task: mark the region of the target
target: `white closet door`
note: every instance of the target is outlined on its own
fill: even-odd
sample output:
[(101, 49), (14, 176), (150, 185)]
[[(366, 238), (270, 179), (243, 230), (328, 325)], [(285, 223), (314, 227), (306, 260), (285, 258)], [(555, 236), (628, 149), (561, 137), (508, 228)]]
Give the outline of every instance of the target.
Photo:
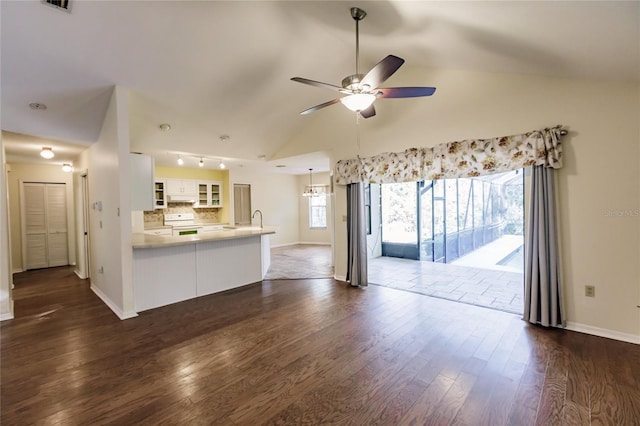
[(26, 269), (31, 269), (48, 267), (47, 244), (47, 237), (45, 203), (45, 184), (35, 183), (24, 183), (23, 189), (24, 199), (24, 215), (26, 236), (26, 258), (25, 263)]
[(68, 265), (67, 226), (66, 193), (66, 184), (46, 184), (46, 216), (48, 244), (48, 258), (50, 267), (57, 266)]
[(67, 219), (66, 214), (66, 184), (23, 183), (24, 205), (25, 237), (25, 269), (33, 269), (57, 266), (68, 265)]

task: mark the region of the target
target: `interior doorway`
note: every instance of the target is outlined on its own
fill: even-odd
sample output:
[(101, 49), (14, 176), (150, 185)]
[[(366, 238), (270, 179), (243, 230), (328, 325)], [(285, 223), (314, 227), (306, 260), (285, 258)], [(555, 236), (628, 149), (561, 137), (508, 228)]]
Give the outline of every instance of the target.
[(521, 314), (523, 305), (524, 237), (524, 172), (520, 170), (474, 178), (435, 180), (381, 185), (379, 214), (381, 219), (382, 256), (376, 256), (370, 246), (369, 282)]

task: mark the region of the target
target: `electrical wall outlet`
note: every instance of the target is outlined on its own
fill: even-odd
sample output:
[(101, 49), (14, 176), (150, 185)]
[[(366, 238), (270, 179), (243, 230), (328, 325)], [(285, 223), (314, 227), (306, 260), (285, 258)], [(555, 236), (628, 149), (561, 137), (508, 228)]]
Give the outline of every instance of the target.
[(595, 286), (587, 285), (585, 287), (585, 296), (588, 297), (595, 297)]

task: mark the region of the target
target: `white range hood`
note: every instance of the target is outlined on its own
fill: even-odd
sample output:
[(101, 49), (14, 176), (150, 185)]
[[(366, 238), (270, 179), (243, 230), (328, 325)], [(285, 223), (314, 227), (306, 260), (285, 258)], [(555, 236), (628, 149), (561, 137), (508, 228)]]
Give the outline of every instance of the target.
[(170, 203), (195, 203), (196, 199), (192, 196), (184, 195), (168, 195), (166, 200)]

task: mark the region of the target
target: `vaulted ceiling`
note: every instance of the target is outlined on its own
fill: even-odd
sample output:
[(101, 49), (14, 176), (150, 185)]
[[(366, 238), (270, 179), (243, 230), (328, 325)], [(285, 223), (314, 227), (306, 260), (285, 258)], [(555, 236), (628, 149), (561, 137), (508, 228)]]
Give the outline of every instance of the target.
[[(339, 85), (343, 78), (355, 72), (355, 31), (349, 8), (357, 5), (369, 13), (360, 26), (361, 69), (367, 70), (389, 53), (405, 58), (407, 66), (640, 82), (640, 2), (471, 1), (467, 2), (387, 1), (366, 2), (342, 1), (230, 1), (71, 1), (70, 14), (37, 1), (1, 1), (1, 121), (5, 142), (8, 160), (35, 158), (43, 140), (57, 141), (80, 150), (97, 140), (113, 85), (123, 86), (130, 90), (131, 150), (153, 154), (159, 164), (173, 162), (178, 153), (195, 164), (200, 156), (223, 160), (229, 164), (285, 164), (289, 173), (301, 173), (308, 167), (327, 168), (326, 153), (314, 152), (295, 158), (280, 158), (279, 151), (324, 111), (301, 117), (298, 112), (333, 98), (335, 93), (289, 81), (291, 77), (299, 76)], [(33, 101), (48, 105), (45, 111), (28, 108)], [(159, 124), (171, 123), (171, 132), (160, 132)], [(413, 81), (414, 86), (430, 86), (430, 81)], [(386, 121), (383, 113), (369, 120)], [(221, 141), (220, 135), (229, 135), (229, 141)], [(45, 139), (25, 138), (22, 134)]]

